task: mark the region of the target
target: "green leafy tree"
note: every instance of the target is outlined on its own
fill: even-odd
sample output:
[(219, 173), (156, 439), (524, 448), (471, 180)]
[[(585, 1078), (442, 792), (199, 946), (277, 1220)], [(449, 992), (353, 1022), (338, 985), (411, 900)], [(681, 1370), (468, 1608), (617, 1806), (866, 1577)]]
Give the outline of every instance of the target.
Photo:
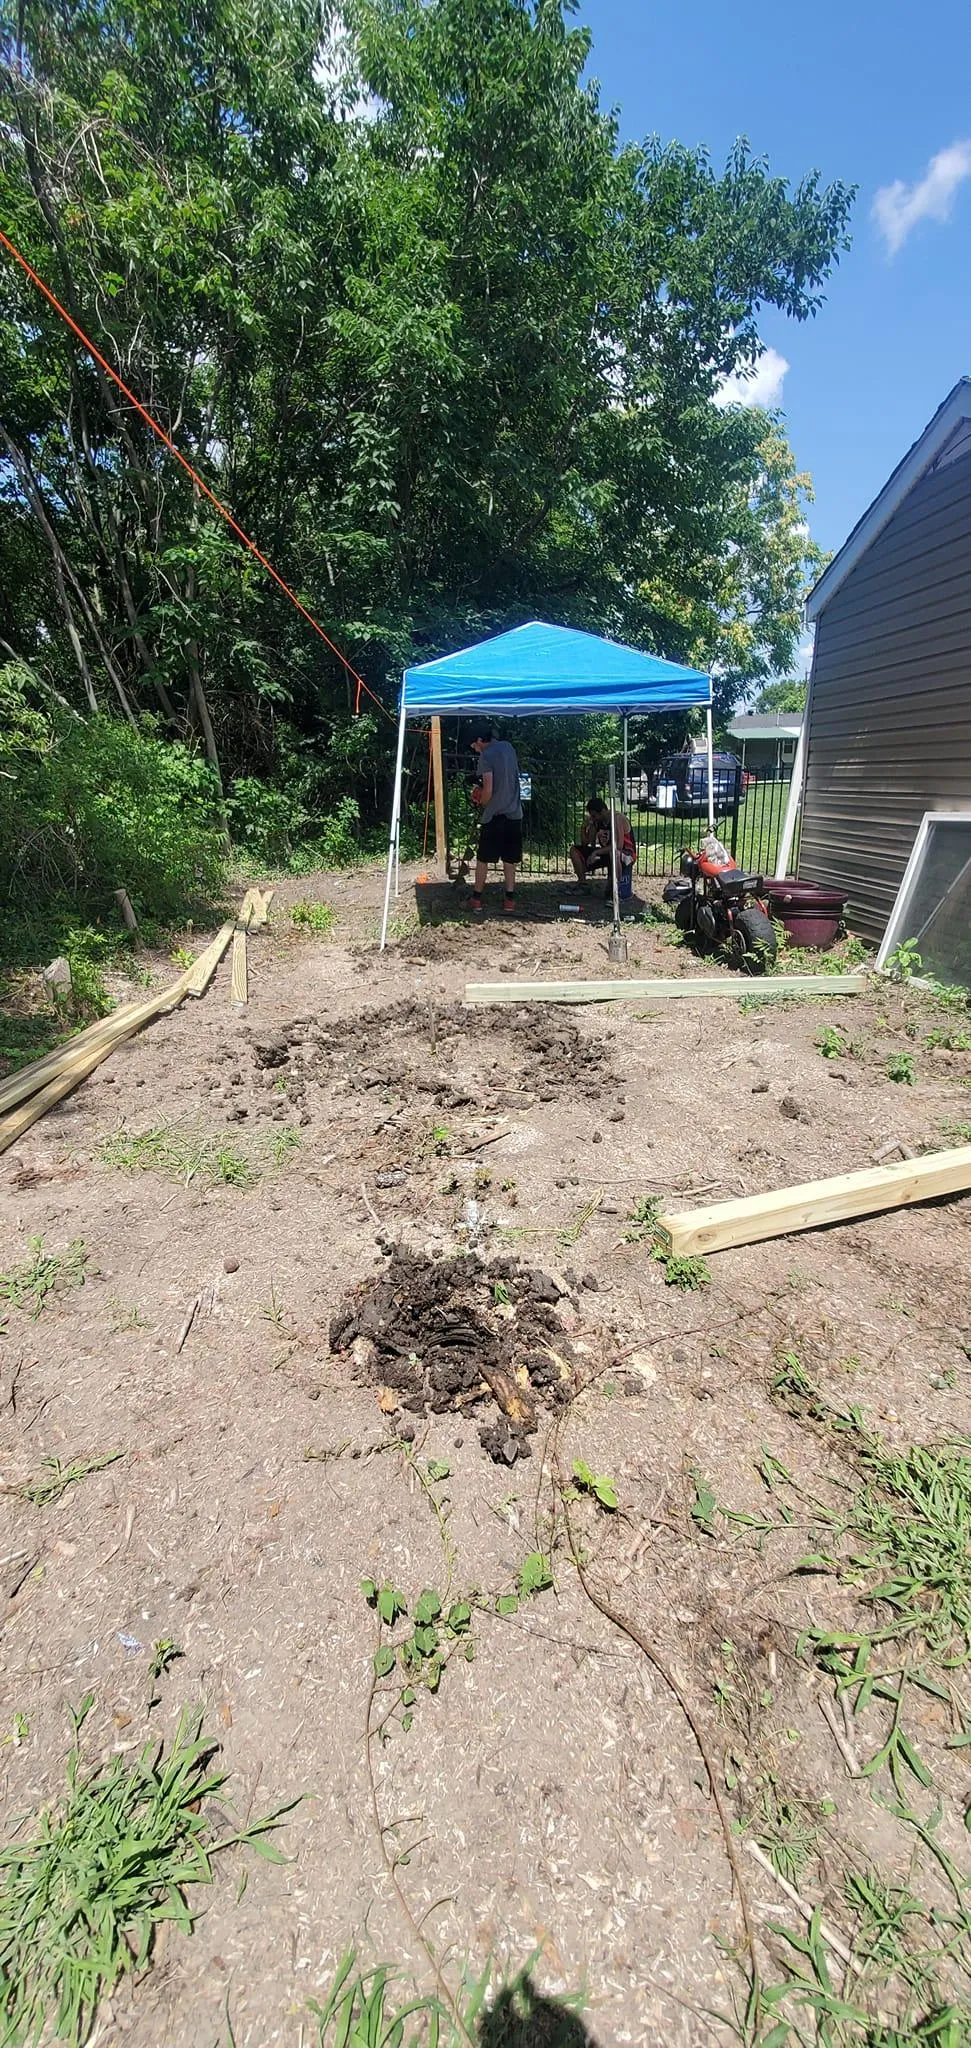
[(802, 712), (806, 706), (808, 687), (806, 681), (795, 678), (774, 681), (760, 691), (754, 702), (754, 710), (761, 713), (782, 712)]
[[(349, 0), (339, 21), (312, 0), (58, 0), (22, 0), (16, 24), (1, 30), (0, 216), (30, 259), (386, 701), (404, 664), (537, 614), (607, 632), (715, 671), (721, 710), (792, 660), (802, 591), (818, 557), (805, 535), (808, 480), (797, 473), (779, 419), (756, 408), (720, 403), (725, 379), (757, 359), (762, 307), (810, 318), (846, 239), (850, 191), (810, 176), (792, 189), (739, 143), (721, 174), (698, 149), (622, 144), (586, 73), (591, 41), (559, 0)], [(201, 752), (237, 833), (268, 815), (259, 785), (286, 785), (273, 830), (288, 844), (346, 794), (367, 822), (384, 802), (392, 726), (376, 712), (356, 722), (350, 681), (26, 279), (0, 257), (0, 646), (86, 714), (157, 715), (165, 733)]]

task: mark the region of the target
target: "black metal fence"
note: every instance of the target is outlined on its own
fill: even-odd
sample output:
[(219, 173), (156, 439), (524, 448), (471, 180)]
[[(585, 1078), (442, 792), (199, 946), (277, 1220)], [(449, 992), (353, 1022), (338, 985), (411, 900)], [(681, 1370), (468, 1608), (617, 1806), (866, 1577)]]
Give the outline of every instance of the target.
[[(587, 799), (593, 794), (607, 794), (606, 769), (585, 769), (568, 778), (531, 777), (530, 796), (524, 804), (524, 873), (549, 877), (570, 872), (569, 850), (579, 839)], [(676, 875), (682, 849), (695, 847), (707, 828), (707, 802), (699, 790), (691, 793), (687, 804), (677, 800), (677, 808), (657, 809), (649, 775), (630, 776), (624, 793), (618, 775), (618, 798), (630, 820), (637, 844), (636, 873), (646, 878)], [(716, 801), (716, 829), (737, 862), (752, 872), (773, 872), (789, 795), (789, 779), (756, 779)], [(473, 851), (478, 827), (468, 779), (454, 778), (447, 783), (448, 845), (452, 864)]]

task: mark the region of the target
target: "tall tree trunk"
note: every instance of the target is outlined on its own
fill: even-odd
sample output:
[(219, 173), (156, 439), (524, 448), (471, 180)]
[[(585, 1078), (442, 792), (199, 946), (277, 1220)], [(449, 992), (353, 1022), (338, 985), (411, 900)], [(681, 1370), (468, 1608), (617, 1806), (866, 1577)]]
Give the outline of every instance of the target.
[(104, 674), (110, 677), (129, 725), (135, 729), (137, 722), (121, 677), (104, 642), (91, 606), (49, 519), (39, 483), (24, 452), (9, 435), (4, 426), (0, 426), (6, 452), (27, 494), (27, 501), (51, 550), (57, 590), (64, 593), (68, 631), (84, 678), (92, 711), (98, 710), (88, 667), (84, 661), (66, 590), (69, 584), (104, 667)]
[(68, 595), (63, 554), (32, 476), (20, 450), (0, 423), (0, 434), (9, 459), (21, 479), (33, 517), (50, 548), (55, 583), (69, 640), (82, 680), (89, 707), (94, 712), (99, 712), (99, 703)]

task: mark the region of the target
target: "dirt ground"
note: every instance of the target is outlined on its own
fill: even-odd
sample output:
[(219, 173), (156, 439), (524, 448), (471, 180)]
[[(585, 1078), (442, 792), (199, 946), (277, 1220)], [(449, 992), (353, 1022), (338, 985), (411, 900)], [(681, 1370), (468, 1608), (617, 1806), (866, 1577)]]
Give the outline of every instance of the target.
[[(825, 1681), (797, 1647), (808, 1623), (844, 1626), (852, 1598), (832, 1581), (788, 1575), (808, 1542), (804, 1516), (770, 1533), (699, 1509), (699, 1488), (755, 1521), (773, 1504), (756, 1468), (766, 1452), (815, 1492), (841, 1483), (834, 1449), (772, 1382), (792, 1354), (836, 1409), (854, 1403), (885, 1443), (903, 1446), (969, 1434), (969, 1198), (713, 1256), (709, 1287), (680, 1290), (628, 1218), (651, 1195), (677, 1209), (867, 1165), (894, 1143), (934, 1149), (971, 1110), (971, 1054), (931, 1046), (914, 997), (888, 988), (848, 1002), (694, 1004), (462, 1009), (465, 981), (605, 976), (605, 930), (573, 921), (418, 924), (412, 873), (404, 873), (389, 952), (375, 950), (382, 876), (367, 871), (284, 882), (250, 951), (250, 1005), (232, 1010), (227, 959), (206, 996), (150, 1026), (0, 1160), (0, 1269), (83, 1240), (84, 1285), (59, 1284), (36, 1319), (11, 1305), (0, 1344), (3, 1606), (0, 1777), (5, 1831), (62, 1787), (72, 1705), (95, 1694), (84, 1742), (92, 1758), (173, 1732), (183, 1706), (202, 1701), (229, 1777), (225, 1805), (248, 1818), (297, 1799), (278, 1837), (288, 1861), (273, 1866), (235, 1849), (219, 1862), (192, 1941), (169, 1929), (143, 1982), (117, 1999), (97, 2038), (127, 2048), (296, 2048), (317, 2038), (309, 2011), (348, 1945), (429, 1982), (414, 1919), (447, 1959), (516, 1968), (538, 1950), (537, 1976), (551, 1993), (586, 1992), (585, 2024), (599, 2045), (726, 2042), (742, 1924), (706, 1772), (679, 1703), (637, 1646), (596, 1611), (571, 1561), (567, 1519), (588, 1579), (659, 1648), (705, 1727), (738, 1814), (783, 1784), (870, 1864), (899, 1872), (910, 1853), (870, 1780), (853, 1780), (819, 1703)], [(372, 1680), (380, 1626), (360, 1581), (471, 1601), (434, 1691), (421, 1687), (404, 1731), (393, 1680)], [(631, 927), (632, 972), (698, 973), (667, 925)], [(51, 1457), (66, 1462), (125, 1453), (42, 1507), (16, 1493)], [(748, 1891), (772, 1975), (770, 1924), (803, 1925), (771, 1875), (749, 1858)], [(948, 1717), (929, 1697), (922, 1751), (945, 1789), (967, 1751), (947, 1751)], [(584, 1490), (563, 1509), (556, 1485), (578, 1459), (616, 1486), (616, 1513)], [(504, 1601), (533, 1553), (551, 1557), (554, 1585)], [(484, 1363), (526, 1401), (527, 1426), (482, 1388)], [(166, 1638), (181, 1651), (146, 1706), (151, 1645)], [(824, 1842), (804, 1884), (840, 1916)], [(331, 905), (329, 934), (292, 924), (294, 903)], [(813, 1042), (830, 1027), (855, 1043), (847, 1056), (825, 1059)], [(888, 1078), (887, 1060), (912, 1055), (913, 1086)], [(941, 1840), (963, 1858), (961, 1815)], [(158, 986), (176, 970), (150, 959)]]

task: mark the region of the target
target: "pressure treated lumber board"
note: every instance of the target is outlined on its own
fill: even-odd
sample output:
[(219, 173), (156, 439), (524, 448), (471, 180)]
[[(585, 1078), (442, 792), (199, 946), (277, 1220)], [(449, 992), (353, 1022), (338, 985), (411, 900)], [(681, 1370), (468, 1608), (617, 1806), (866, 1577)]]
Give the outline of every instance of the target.
[(185, 992), (199, 998), (206, 990), (218, 964), (230, 943), (235, 930), (235, 921), (229, 921), (222, 926), (212, 942), (197, 959), (187, 975)]
[(269, 906), (276, 890), (272, 887), (262, 891), (254, 890), (254, 897), (253, 914), (251, 918), (249, 927), (252, 931), (267, 926)]
[(0, 1116), (38, 1090), (61, 1071), (67, 1054), (80, 1054), (99, 1042), (114, 1037), (119, 1021), (143, 1009), (143, 1000), (119, 1008), (8, 1077), (0, 1085)]
[(768, 977), (733, 976), (595, 980), (557, 983), (553, 982), (466, 984), (464, 1001), (466, 1006), (512, 1003), (551, 1002), (570, 1004), (624, 1000), (640, 1001), (758, 997), (759, 1001), (810, 997), (853, 996), (866, 992), (866, 975), (848, 972), (814, 976), (775, 975)]
[(246, 926), (239, 926), (234, 933), (231, 972), (231, 997), (234, 1007), (242, 1008), (248, 1003), (247, 948)]
[(60, 1065), (38, 1086), (0, 1121), (0, 1154), (4, 1151), (50, 1108), (70, 1092), (122, 1043), (155, 1018), (168, 1013), (180, 1004), (186, 992), (188, 974), (184, 973), (175, 983), (149, 1000), (113, 1014), (104, 1024), (115, 1027), (93, 1042), (83, 1043), (81, 1039), (67, 1041), (60, 1049)]
[(906, 1206), (971, 1189), (971, 1144), (908, 1160), (682, 1212), (660, 1215), (655, 1226), (660, 1246), (677, 1255), (702, 1254), (811, 1229), (859, 1216)]
[[(233, 935), (234, 925), (228, 922), (191, 967), (166, 989), (136, 1003), (122, 1006), (0, 1084), (0, 1153), (51, 1106), (66, 1095), (116, 1048), (144, 1025), (178, 1007), (187, 993), (202, 995)], [(19, 1105), (27, 1105), (28, 1113), (24, 1114)]]

